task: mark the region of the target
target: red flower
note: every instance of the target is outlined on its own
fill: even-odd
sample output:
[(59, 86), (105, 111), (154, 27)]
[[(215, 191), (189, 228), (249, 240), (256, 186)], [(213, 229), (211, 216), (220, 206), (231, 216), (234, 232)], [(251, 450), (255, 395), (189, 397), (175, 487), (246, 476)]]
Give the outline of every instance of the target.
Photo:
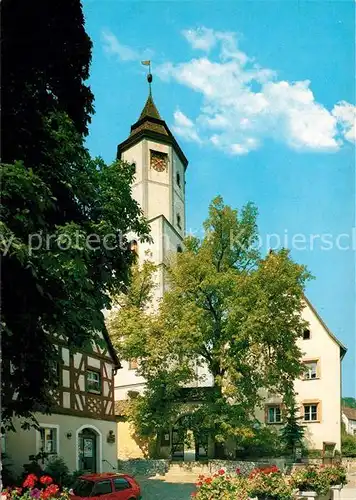
[(236, 470), (236, 474), (238, 474), (238, 476), (241, 472), (240, 468), (237, 468)]
[(15, 490), (17, 494), (21, 494), (22, 492), (22, 488), (18, 487), (16, 487)]
[(202, 486), (203, 483), (200, 481), (199, 480), (196, 484), (197, 488), (198, 487)]
[(192, 494), (191, 492), (191, 497), (196, 497), (197, 493), (198, 492), (193, 492)]
[(38, 480), (37, 476), (34, 474), (29, 474), (25, 480), (23, 484), (23, 487), (28, 488), (33, 488)]
[(45, 500), (57, 494), (59, 490), (59, 488), (57, 485), (53, 484), (50, 484), (46, 489), (41, 492), (41, 499)]
[(212, 482), (212, 478), (211, 477), (207, 477), (205, 480), (206, 485), (207, 484), (210, 484)]
[(47, 475), (45, 475), (40, 478), (40, 482), (45, 485), (49, 485), (53, 483), (53, 481), (51, 477)]
[(220, 469), (218, 472), (219, 475), (224, 475), (225, 473), (224, 469)]

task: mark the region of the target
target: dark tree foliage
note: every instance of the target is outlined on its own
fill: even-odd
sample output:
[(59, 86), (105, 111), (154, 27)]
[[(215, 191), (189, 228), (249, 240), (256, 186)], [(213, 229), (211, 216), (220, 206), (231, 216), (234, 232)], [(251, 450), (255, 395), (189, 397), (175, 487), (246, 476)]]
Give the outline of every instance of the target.
[(343, 397), (342, 400), (342, 405), (346, 407), (352, 408), (356, 408), (356, 399), (352, 397)]
[(89, 76), (92, 43), (84, 28), (84, 18), (80, 0), (2, 0), (2, 31), (1, 35), (2, 47), (2, 162), (10, 162), (17, 160), (24, 160), (27, 167), (37, 168), (43, 161), (43, 144), (47, 139), (46, 131), (43, 126), (43, 116), (59, 108), (68, 114), (80, 134), (88, 134), (87, 126), (90, 121), (90, 115), (93, 111), (93, 95), (89, 87), (83, 83)]
[(298, 410), (296, 402), (294, 395), (285, 395), (286, 410), (285, 419), (285, 423), (281, 431), (281, 438), (282, 442), (285, 446), (286, 452), (292, 455), (295, 454), (297, 446), (301, 447), (303, 445), (304, 429), (300, 422), (302, 418), (301, 416), (298, 416)]
[(131, 166), (118, 162), (108, 166), (100, 159), (92, 159), (83, 144), (92, 108), (93, 96), (84, 82), (88, 75), (91, 56), (91, 42), (85, 31), (80, 0), (54, 0), (48, 1), (4, 0), (2, 7), (2, 53), (3, 57), (2, 102), (2, 157), (1, 172), (2, 188), (0, 234), (2, 261), (1, 297), (2, 301), (2, 373), (1, 388), (3, 425), (11, 428), (15, 416), (24, 417), (25, 425), (33, 420), (33, 411), (51, 411), (51, 389), (56, 387), (56, 366), (57, 354), (52, 335), (61, 334), (71, 348), (87, 347), (97, 332), (106, 333), (102, 310), (110, 307), (110, 296), (127, 282), (133, 256), (126, 243), (125, 236), (130, 230), (145, 238), (149, 230), (138, 205), (131, 197), (131, 185), (134, 173)]

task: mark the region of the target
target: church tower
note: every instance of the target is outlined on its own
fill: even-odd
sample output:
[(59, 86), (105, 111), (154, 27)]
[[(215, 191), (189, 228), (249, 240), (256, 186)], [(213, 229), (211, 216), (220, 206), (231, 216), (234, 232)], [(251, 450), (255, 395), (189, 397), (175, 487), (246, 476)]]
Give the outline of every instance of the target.
[[(135, 165), (135, 179), (132, 187), (134, 199), (139, 203), (145, 216), (149, 221), (153, 243), (144, 243), (136, 242), (138, 258), (140, 263), (147, 259), (153, 261), (157, 267), (153, 306), (154, 309), (165, 292), (165, 268), (164, 264), (171, 255), (182, 250), (182, 242), (185, 231), (185, 175), (188, 162), (183, 152), (159, 112), (153, 100), (151, 89), (152, 76), (149, 72), (147, 79), (149, 83), (149, 94), (138, 120), (131, 127), (129, 137), (117, 146), (117, 158)], [(122, 361), (122, 368), (116, 376), (115, 385), (115, 400), (126, 399), (128, 390), (141, 391), (144, 387), (144, 378), (136, 376), (135, 363)]]

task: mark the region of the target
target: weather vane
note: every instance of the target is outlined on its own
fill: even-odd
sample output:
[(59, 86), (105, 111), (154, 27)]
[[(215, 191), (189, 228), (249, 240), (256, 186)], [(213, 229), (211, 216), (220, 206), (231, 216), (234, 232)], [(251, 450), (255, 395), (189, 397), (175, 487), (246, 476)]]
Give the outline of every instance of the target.
[(148, 66), (148, 69), (147, 80), (149, 84), (149, 93), (151, 96), (151, 85), (153, 77), (152, 78), (151, 67), (151, 61), (149, 60), (143, 60), (145, 61), (141, 61), (141, 64), (145, 66)]

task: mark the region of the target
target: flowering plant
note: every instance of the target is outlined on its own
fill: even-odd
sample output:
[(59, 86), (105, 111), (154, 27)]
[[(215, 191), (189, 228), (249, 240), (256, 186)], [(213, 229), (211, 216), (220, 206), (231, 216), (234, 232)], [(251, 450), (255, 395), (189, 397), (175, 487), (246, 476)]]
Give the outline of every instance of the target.
[(55, 498), (58, 500), (69, 500), (69, 494), (65, 491), (60, 491), (59, 486), (55, 484), (50, 476), (44, 475), (38, 478), (35, 474), (29, 474), (23, 482), (22, 488), (16, 487), (12, 488), (8, 488), (2, 492), (2, 495), (6, 496), (7, 500), (49, 500)]
[(249, 478), (248, 490), (251, 497), (257, 497), (258, 499), (281, 500), (291, 500), (293, 496), (293, 489), (286, 477), (275, 465), (270, 467), (260, 468), (255, 469), (250, 473)]
[(330, 486), (334, 486), (339, 485), (343, 486), (348, 483), (347, 482), (347, 476), (345, 467), (343, 467), (340, 463), (339, 465), (335, 465), (327, 466), (325, 467), (321, 466), (321, 471), (320, 473), (325, 476)]
[(236, 471), (236, 475), (232, 476), (224, 473), (226, 472), (222, 468), (212, 476), (208, 476), (200, 475), (196, 484), (198, 490), (192, 493), (192, 497), (198, 500), (217, 500), (223, 498), (226, 500), (248, 500), (247, 481), (240, 475), (239, 470)]
[(306, 466), (308, 467), (298, 468), (292, 475), (291, 480), (291, 484), (300, 491), (314, 491), (320, 495), (326, 495), (330, 489), (330, 485), (329, 480), (326, 473), (322, 473), (323, 467), (311, 466)]

